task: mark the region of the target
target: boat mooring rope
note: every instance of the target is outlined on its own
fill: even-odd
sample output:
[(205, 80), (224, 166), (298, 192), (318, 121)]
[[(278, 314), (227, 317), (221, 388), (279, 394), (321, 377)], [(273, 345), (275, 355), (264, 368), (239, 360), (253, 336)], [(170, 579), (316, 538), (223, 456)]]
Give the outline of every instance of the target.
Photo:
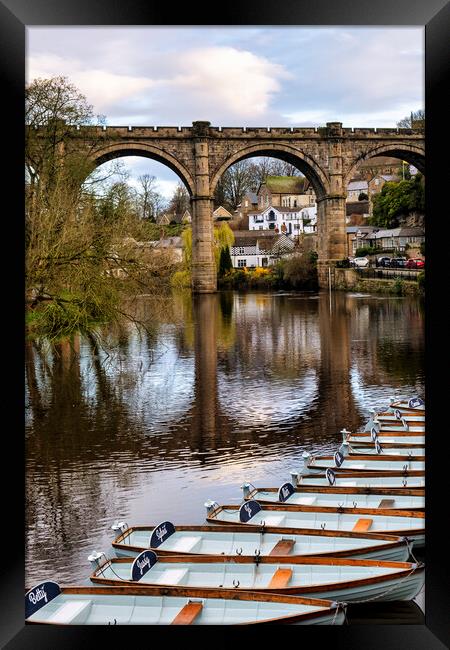
[[(419, 569), (418, 563), (407, 575), (402, 578), (398, 580), (390, 587), (380, 594), (366, 599), (358, 600), (352, 600), (350, 604), (361, 604), (373, 601), (383, 597), (389, 593), (396, 588), (402, 582), (411, 576), (415, 572), (418, 567)], [(395, 576), (392, 577), (395, 578)]]
[(109, 561), (110, 566), (109, 567), (112, 572), (119, 580), (124, 581), (125, 579), (118, 575), (114, 570), (112, 561), (105, 555), (105, 558), (108, 560), (102, 565), (100, 565), (98, 559), (95, 560), (97, 564), (97, 568), (101, 571), (102, 575), (104, 575), (103, 566), (104, 568)]

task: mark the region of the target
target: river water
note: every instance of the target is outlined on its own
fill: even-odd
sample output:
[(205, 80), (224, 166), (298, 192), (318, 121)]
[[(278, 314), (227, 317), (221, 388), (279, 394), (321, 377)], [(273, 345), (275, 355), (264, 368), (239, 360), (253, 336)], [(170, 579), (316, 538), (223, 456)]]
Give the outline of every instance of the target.
[(194, 297), (180, 292), (161, 301), (141, 295), (135, 302), (136, 317), (149, 327), (129, 324), (104, 331), (109, 346), (104, 350), (83, 337), (48, 349), (26, 344), (26, 585), (50, 578), (62, 584), (85, 584), (91, 568), (86, 558), (94, 549), (111, 554), (112, 524), (116, 518), (132, 524), (155, 524), (167, 519), (177, 524), (204, 524), (206, 499), (232, 505), (242, 501), (241, 485), (245, 480), (262, 487), (277, 486), (290, 479), (290, 470), (303, 468), (302, 451), (334, 453), (341, 441), (340, 429), (356, 430), (367, 421), (370, 409), (387, 406), (390, 396), (424, 395), (424, 305), (416, 298), (344, 293), (248, 293), (228, 292)]

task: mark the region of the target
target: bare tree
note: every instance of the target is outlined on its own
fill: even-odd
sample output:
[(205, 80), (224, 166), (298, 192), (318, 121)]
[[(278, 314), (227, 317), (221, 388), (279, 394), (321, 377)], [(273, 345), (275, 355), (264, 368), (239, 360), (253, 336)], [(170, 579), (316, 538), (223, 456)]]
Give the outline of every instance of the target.
[(173, 195), (169, 202), (167, 209), (170, 214), (182, 216), (186, 210), (188, 210), (190, 206), (190, 197), (188, 192), (185, 187), (182, 183), (178, 183), (176, 187)]
[(146, 239), (142, 220), (138, 219), (135, 207), (135, 191), (123, 180), (117, 181), (101, 192), (84, 187), (83, 182), (94, 167), (89, 155), (97, 143), (96, 126), (90, 136), (88, 125), (87, 149), (79, 150), (76, 145), (75, 124), (90, 124), (93, 120), (92, 110), (83, 95), (62, 76), (48, 80), (34, 80), (27, 89), (26, 167), (29, 172), (26, 197), (26, 288), (28, 333), (32, 336), (43, 336), (54, 340), (80, 331), (88, 334), (101, 322), (108, 322), (131, 314), (123, 310), (127, 297), (143, 290), (157, 292), (169, 266), (161, 254), (139, 244)]
[(425, 112), (422, 108), (416, 111), (412, 111), (410, 115), (405, 117), (398, 122), (397, 123), (397, 127), (402, 128), (424, 128), (425, 118)]
[(138, 207), (140, 214), (143, 219), (150, 219), (154, 220), (166, 205), (164, 199), (157, 190), (156, 185), (157, 181), (156, 177), (148, 174), (144, 174), (138, 177), (139, 187), (137, 194)]

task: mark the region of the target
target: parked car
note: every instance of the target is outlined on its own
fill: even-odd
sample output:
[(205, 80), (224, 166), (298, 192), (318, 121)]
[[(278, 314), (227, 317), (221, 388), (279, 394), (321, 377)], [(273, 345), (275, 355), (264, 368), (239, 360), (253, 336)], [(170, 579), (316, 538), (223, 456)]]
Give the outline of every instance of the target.
[(406, 268), (411, 269), (420, 269), (424, 268), (425, 264), (423, 259), (417, 258), (412, 258), (407, 260), (406, 264)]
[(369, 265), (369, 259), (366, 257), (357, 257), (353, 259), (353, 266), (361, 268), (368, 267)]
[(390, 267), (393, 268), (405, 268), (406, 266), (407, 259), (399, 257), (400, 258), (392, 258), (390, 262)]
[(376, 266), (387, 267), (389, 267), (390, 266), (391, 258), (386, 256), (381, 257), (377, 258), (376, 262)]

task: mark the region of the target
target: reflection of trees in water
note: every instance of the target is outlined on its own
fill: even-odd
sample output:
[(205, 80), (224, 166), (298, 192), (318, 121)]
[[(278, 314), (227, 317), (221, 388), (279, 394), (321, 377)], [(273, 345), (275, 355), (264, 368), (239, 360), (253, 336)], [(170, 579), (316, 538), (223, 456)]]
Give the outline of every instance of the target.
[(240, 374), (244, 376), (250, 372), (259, 372), (262, 378), (279, 380), (296, 378), (309, 367), (317, 367), (320, 357), (320, 343), (318, 335), (316, 302), (309, 300), (294, 300), (285, 296), (275, 297), (270, 295), (246, 294), (234, 294), (234, 305), (236, 336), (235, 345), (220, 353), (220, 369), (226, 374)]
[(420, 300), (385, 298), (383, 300), (349, 299), (353, 304), (352, 328), (351, 333), (353, 360), (363, 381), (368, 384), (379, 385), (395, 385), (401, 383), (415, 384), (417, 378), (422, 376), (424, 364), (424, 319), (423, 306)]

